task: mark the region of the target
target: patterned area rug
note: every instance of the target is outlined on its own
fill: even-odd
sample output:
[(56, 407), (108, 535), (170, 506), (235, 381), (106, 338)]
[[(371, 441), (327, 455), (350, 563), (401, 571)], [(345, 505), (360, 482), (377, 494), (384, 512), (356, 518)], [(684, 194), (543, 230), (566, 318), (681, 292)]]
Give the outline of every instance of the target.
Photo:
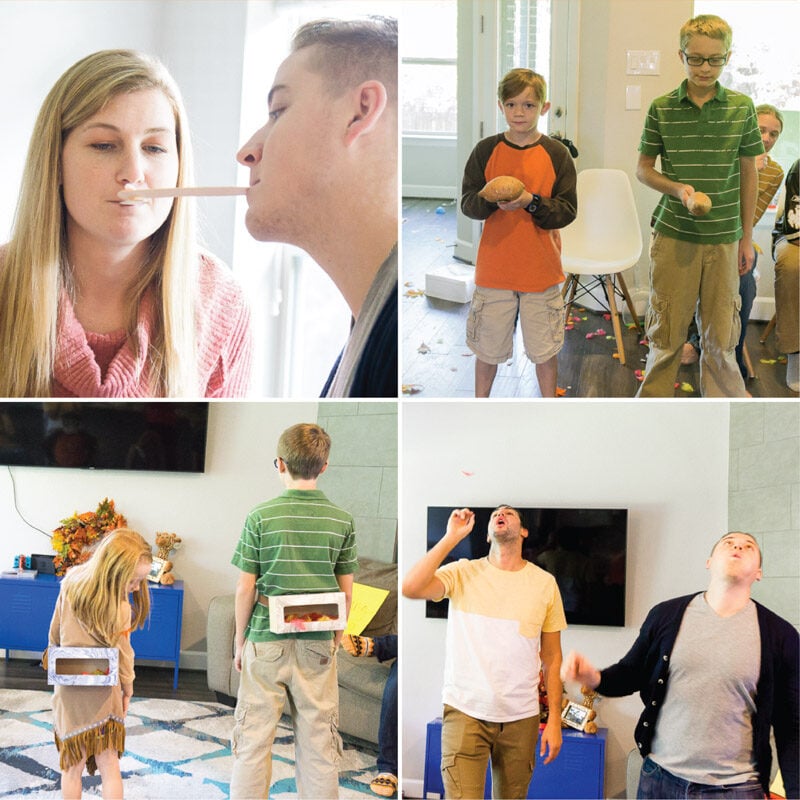
[[(126, 750), (120, 762), (127, 800), (221, 800), (228, 797), (231, 766), (230, 736), (233, 725), (233, 709), (221, 704), (134, 698), (126, 720)], [(58, 758), (52, 735), (52, 697), (51, 692), (0, 690), (0, 798), (19, 797), (53, 800), (61, 797)], [(367, 742), (345, 739), (340, 774), (340, 799), (373, 797), (368, 783), (376, 773), (377, 750)], [(288, 719), (284, 717), (277, 733), (273, 750), (273, 779), (270, 796), (277, 799), (296, 797), (293, 738)], [(95, 777), (83, 776), (84, 797), (102, 797), (99, 773)]]

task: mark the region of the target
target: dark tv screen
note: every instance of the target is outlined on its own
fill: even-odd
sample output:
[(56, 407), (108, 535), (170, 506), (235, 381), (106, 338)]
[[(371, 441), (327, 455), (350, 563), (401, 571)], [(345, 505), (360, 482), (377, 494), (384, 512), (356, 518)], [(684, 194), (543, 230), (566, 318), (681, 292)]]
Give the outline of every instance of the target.
[[(577, 625), (625, 626), (625, 612), (627, 509), (547, 508), (517, 507), (529, 534), (523, 543), (523, 557), (554, 575), (560, 591), (568, 624)], [(449, 555), (444, 564), (463, 558), (474, 559), (486, 556), (490, 552), (487, 538), (489, 518), (495, 507), (470, 507), (477, 517), (473, 530)], [(427, 508), (427, 546), (428, 550), (441, 539), (454, 506)], [(434, 618), (447, 617), (448, 601), (427, 601), (426, 616)]]
[(205, 402), (142, 402), (136, 401), (74, 402), (0, 402), (0, 465), (175, 472), (204, 472), (209, 404)]

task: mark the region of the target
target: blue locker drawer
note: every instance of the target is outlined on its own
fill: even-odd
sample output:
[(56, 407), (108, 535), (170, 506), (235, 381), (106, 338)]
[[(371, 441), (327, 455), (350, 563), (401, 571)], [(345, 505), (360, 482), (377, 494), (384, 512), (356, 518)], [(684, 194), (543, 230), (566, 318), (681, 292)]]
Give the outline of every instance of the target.
[[(603, 798), (605, 748), (607, 729), (599, 728), (597, 734), (590, 735), (571, 729), (562, 730), (563, 739), (562, 748), (555, 761), (547, 765), (542, 763), (537, 742), (536, 765), (527, 793), (527, 798), (567, 798), (571, 800), (582, 798)], [(441, 755), (441, 718), (429, 722), (427, 727), (423, 790), (424, 798), (431, 792), (443, 797), (443, 787), (440, 769)], [(491, 773), (488, 769), (484, 798), (491, 798)]]

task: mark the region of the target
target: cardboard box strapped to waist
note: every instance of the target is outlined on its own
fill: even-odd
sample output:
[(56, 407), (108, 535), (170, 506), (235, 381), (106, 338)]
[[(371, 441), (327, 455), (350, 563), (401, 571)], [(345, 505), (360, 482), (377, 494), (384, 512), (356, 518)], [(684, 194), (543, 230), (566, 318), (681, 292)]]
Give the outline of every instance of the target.
[(47, 652), (48, 685), (113, 686), (118, 684), (119, 653), (118, 648), (65, 647), (49, 646)]
[(268, 602), (270, 617), (270, 632), (280, 634), (345, 629), (346, 623), (345, 593), (341, 592), (322, 593), (270, 596)]

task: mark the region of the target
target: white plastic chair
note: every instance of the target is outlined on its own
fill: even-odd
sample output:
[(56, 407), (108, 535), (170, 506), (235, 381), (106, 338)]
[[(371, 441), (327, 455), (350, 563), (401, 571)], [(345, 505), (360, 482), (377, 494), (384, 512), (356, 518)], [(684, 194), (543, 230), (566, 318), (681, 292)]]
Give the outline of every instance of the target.
[[(642, 237), (631, 186), (625, 171), (614, 169), (586, 169), (577, 174), (578, 213), (575, 221), (561, 231), (563, 269), (567, 277), (562, 292), (564, 299), (569, 294), (566, 306), (567, 321), (575, 299), (588, 294), (610, 313), (621, 365), (626, 363), (620, 321), (615, 295), (619, 295), (627, 304), (637, 330), (641, 332), (636, 312), (621, 272), (637, 264), (642, 251)], [(602, 289), (602, 298), (594, 293), (598, 288)], [(580, 282), (583, 276), (591, 276), (591, 280)]]

